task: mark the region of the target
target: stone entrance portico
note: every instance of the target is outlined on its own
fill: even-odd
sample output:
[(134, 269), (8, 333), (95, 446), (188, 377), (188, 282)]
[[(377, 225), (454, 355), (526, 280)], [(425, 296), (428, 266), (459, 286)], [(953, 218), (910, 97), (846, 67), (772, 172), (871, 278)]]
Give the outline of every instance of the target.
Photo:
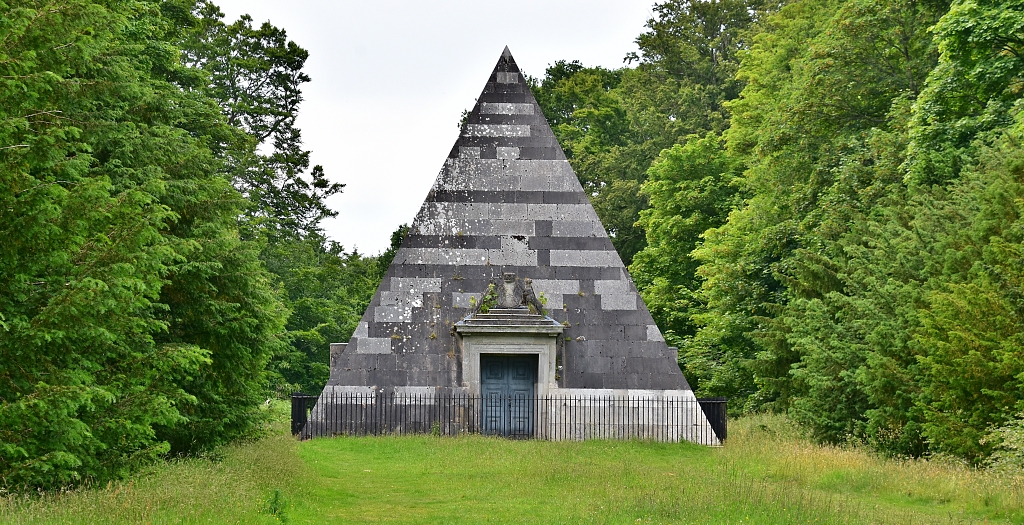
[(455, 324), (455, 330), (461, 336), (463, 380), (462, 385), (470, 395), (480, 396), (480, 354), (534, 354), (538, 356), (537, 382), (535, 396), (544, 397), (557, 388), (557, 337), (563, 333), (565, 327), (549, 317), (531, 313), (526, 308), (492, 309), (485, 313), (477, 313)]

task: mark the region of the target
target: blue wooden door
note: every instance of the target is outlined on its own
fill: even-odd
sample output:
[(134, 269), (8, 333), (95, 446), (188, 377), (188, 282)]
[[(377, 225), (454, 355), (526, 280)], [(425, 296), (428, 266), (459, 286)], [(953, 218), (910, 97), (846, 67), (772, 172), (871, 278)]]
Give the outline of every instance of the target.
[(481, 390), (482, 398), (481, 429), (483, 433), (506, 436), (528, 437), (533, 435), (535, 396), (535, 388), (537, 373), (538, 355), (491, 355), (483, 354), (481, 358)]

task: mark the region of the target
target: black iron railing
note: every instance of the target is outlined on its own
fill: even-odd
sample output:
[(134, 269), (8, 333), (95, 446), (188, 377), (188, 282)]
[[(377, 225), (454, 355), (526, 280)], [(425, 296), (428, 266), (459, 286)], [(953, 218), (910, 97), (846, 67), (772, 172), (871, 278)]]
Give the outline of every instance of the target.
[(727, 406), (727, 397), (713, 397), (711, 398), (698, 398), (697, 400), (701, 406), (706, 418), (720, 441), (724, 442), (727, 438), (727, 427), (728, 423)]
[(318, 395), (312, 395), (301, 393), (293, 393), (291, 396), (291, 431), (294, 436), (300, 434), (307, 423), (310, 412), (315, 405), (319, 397)]
[(556, 395), (541, 397), (517, 396), (473, 396), (456, 393), (426, 395), (374, 394), (325, 391), (320, 397), (298, 394), (292, 396), (292, 432), (304, 438), (338, 435), (434, 434), (447, 435), (474, 433), (520, 438), (561, 440), (612, 439), (646, 439), (660, 441), (689, 441), (709, 445), (720, 445), (724, 440), (727, 428), (726, 398), (712, 398), (592, 395)]

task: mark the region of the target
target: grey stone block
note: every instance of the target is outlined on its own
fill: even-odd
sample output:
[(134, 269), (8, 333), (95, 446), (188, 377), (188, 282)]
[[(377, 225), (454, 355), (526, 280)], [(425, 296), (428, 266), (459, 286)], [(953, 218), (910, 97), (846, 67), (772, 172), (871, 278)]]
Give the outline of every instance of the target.
[(397, 370), (397, 356), (393, 354), (381, 354), (376, 356), (376, 368), (384, 370)]
[(578, 221), (556, 220), (552, 222), (552, 236), (557, 237), (608, 237), (602, 225), (592, 221)]
[(650, 378), (650, 382), (648, 388), (656, 390), (673, 389), (672, 381), (664, 374), (652, 374)]
[(489, 221), (489, 227), (488, 234), (498, 236), (510, 236), (514, 235), (525, 236), (530, 236), (534, 235), (534, 225), (533, 221), (522, 221), (502, 220), (500, 221)]
[(552, 220), (557, 217), (556, 213), (558, 204), (528, 204), (528, 217), (532, 220)]
[(630, 311), (624, 310), (615, 312), (615, 316), (616, 322), (626, 326), (643, 326), (643, 336), (637, 336), (636, 339), (627, 332), (627, 338), (634, 340), (646, 340), (646, 325), (650, 322), (651, 318), (649, 313), (641, 312), (639, 309)]
[(469, 309), (474, 308), (476, 304), (479, 304), (479, 301), (482, 296), (482, 293), (464, 293), (454, 292), (452, 295), (452, 307), (460, 309)]
[(630, 293), (628, 294), (613, 294), (601, 295), (601, 307), (606, 310), (637, 310), (637, 305), (638, 295), (634, 293)]
[(381, 306), (399, 306), (422, 307), (422, 294), (417, 294), (403, 291), (399, 292), (383, 291), (379, 294)]
[(392, 339), (388, 338), (368, 338), (358, 339), (357, 344), (356, 353), (363, 354), (383, 354), (392, 352)]
[(564, 161), (566, 156), (559, 150), (551, 148), (540, 148), (521, 146), (520, 149), (522, 159), (551, 160)]
[(664, 358), (666, 353), (665, 350), (665, 346), (664, 342), (656, 342), (646, 341), (640, 343), (641, 352), (641, 356), (648, 359), (652, 362), (662, 362), (666, 361)]
[(650, 382), (650, 374), (635, 374), (631, 373), (626, 375), (626, 388), (633, 389), (642, 389), (648, 386)]
[(534, 115), (534, 107), (532, 104), (514, 103), (489, 103), (485, 102), (480, 104), (480, 112), (487, 114), (525, 115)]
[(532, 250), (521, 251), (501, 249), (502, 250), (487, 250), (487, 264), (493, 265), (537, 266), (537, 252)]
[(587, 267), (622, 267), (623, 265), (617, 253), (613, 251), (588, 251), (564, 250), (551, 250), (551, 265), (556, 266)]
[(498, 125), (476, 124), (467, 124), (463, 130), (463, 135), (469, 137), (524, 137), (530, 135), (530, 126), (526, 125)]
[(619, 280), (626, 278), (622, 275), (626, 271), (622, 268), (606, 268), (602, 270), (601, 275), (598, 279), (607, 280)]
[(576, 388), (593, 388), (595, 389), (604, 388), (604, 374), (588, 372), (579, 373), (579, 384)]
[(588, 204), (556, 204), (551, 219), (554, 220), (569, 222), (589, 222), (599, 224), (599, 220), (593, 208)]
[(548, 185), (547, 177), (545, 175), (531, 174), (523, 174), (519, 180), (519, 189), (523, 191), (544, 191), (547, 189)]
[(374, 322), (392, 322), (407, 323), (412, 321), (412, 315), (413, 307), (409, 305), (400, 305), (396, 306), (380, 306), (374, 307)]
[[(592, 341), (607, 341), (609, 338), (609, 327), (605, 323), (592, 326), (586, 326), (586, 331)], [(588, 325), (585, 321), (583, 325)], [(586, 322), (586, 316), (584, 318)]]
[(609, 373), (611, 370), (611, 362), (610, 358), (599, 356), (592, 359), (588, 360), (588, 367), (590, 372), (603, 375)]
[(626, 340), (636, 342), (643, 342), (647, 341), (647, 334), (646, 325), (642, 326), (636, 325), (624, 325), (624, 334)]
[(488, 250), (478, 249), (456, 249), (452, 250), (436, 249), (406, 249), (402, 248), (395, 258), (400, 264), (430, 264), (454, 266), (486, 265), (488, 258)]
[(331, 382), (338, 384), (354, 385), (361, 384), (360, 380), (361, 378), (361, 370), (345, 369), (332, 369), (331, 374)]
[(596, 280), (594, 283), (594, 293), (601, 295), (624, 294), (630, 292), (628, 282), (624, 280)]
[(543, 198), (540, 202), (554, 204), (589, 204), (589, 199), (587, 199), (585, 194), (581, 194), (576, 192), (564, 191), (547, 191), (542, 192)]
[(653, 357), (646, 357), (646, 351), (642, 372), (651, 374), (652, 376), (667, 373), (669, 368), (666, 366), (672, 364), (666, 362), (661, 356)]
[(491, 216), (497, 218), (508, 221), (525, 221), (530, 220), (528, 210), (528, 205), (521, 203), (490, 203), (489, 205)]

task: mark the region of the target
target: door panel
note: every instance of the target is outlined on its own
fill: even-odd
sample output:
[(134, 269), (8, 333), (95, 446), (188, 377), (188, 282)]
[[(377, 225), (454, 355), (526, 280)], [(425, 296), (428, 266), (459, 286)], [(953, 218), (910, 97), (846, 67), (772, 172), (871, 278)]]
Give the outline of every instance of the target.
[(482, 433), (506, 436), (532, 436), (535, 399), (535, 389), (538, 361), (538, 355), (493, 355), (485, 354), (480, 357), (481, 361), (482, 427)]

